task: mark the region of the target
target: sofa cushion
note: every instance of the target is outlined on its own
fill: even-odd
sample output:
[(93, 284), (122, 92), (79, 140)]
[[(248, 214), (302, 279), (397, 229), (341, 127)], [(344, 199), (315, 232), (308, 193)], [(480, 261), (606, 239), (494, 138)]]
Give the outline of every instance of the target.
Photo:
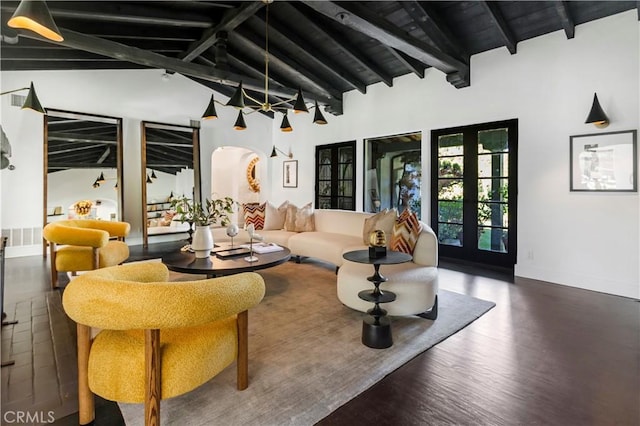
[(389, 244), (393, 230), (397, 217), (397, 211), (394, 209), (384, 209), (384, 210), (370, 217), (365, 219), (363, 229), (363, 243), (369, 245), (369, 237), (372, 232), (376, 230), (380, 230), (384, 231), (387, 241), (387, 246)]
[(284, 225), (284, 229), (287, 231), (300, 232), (305, 232), (314, 231), (314, 216), (313, 218), (314, 211), (311, 202), (301, 207), (298, 207), (292, 204), (287, 205), (287, 213)]
[(400, 215), (396, 221), (393, 230), (389, 249), (406, 253), (407, 253), (412, 255), (422, 228), (422, 226), (415, 213), (406, 208)]
[(244, 216), (244, 224), (245, 226), (253, 224), (256, 230), (260, 230), (264, 228), (265, 218), (266, 203), (261, 204), (259, 203), (247, 203), (242, 205)]
[(344, 261), (342, 255), (346, 250), (365, 249), (360, 236), (351, 236), (337, 233), (319, 232), (302, 232), (294, 235), (289, 238), (288, 244), (292, 254), (307, 257), (315, 258), (340, 266)]
[(281, 205), (277, 207), (273, 204), (269, 202), (266, 203), (264, 230), (279, 230), (284, 229), (284, 224), (286, 217), (287, 209), (289, 202), (285, 200)]
[(375, 214), (373, 213), (352, 211), (348, 210), (334, 209), (318, 209), (314, 211), (314, 226), (316, 231), (323, 232), (327, 232), (348, 235), (358, 237), (362, 242), (362, 234), (365, 219)]

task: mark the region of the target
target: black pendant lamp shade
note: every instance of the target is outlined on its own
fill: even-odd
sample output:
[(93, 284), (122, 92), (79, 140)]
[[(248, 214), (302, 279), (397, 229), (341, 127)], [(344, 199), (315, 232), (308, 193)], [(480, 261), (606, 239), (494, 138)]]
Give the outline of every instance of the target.
[(607, 116), (603, 110), (598, 100), (597, 96), (594, 92), (594, 97), (591, 109), (587, 118), (585, 122), (586, 124), (591, 123), (595, 124), (596, 126), (601, 128), (608, 126), (609, 120)]
[(216, 119), (218, 118), (217, 113), (215, 107), (214, 95), (212, 94), (210, 102), (202, 117), (202, 118), (206, 120), (211, 119)]
[(157, 179), (157, 177), (154, 170), (152, 170), (151, 177), (153, 179)]
[(272, 152), (270, 156), (270, 158), (278, 157), (277, 156), (276, 148), (274, 145), (272, 151)]
[(96, 180), (96, 182), (100, 183), (101, 184), (106, 182), (104, 181), (106, 181), (103, 173), (101, 172), (99, 176)]
[(316, 100), (315, 104), (314, 123), (316, 124), (323, 125), (327, 124), (327, 122), (320, 109)]
[(308, 113), (308, 110), (305, 102), (300, 88), (299, 87), (297, 95), (296, 100), (293, 107), (294, 113), (302, 113), (300, 112)]
[(280, 127), (281, 131), (284, 132), (290, 132), (293, 130), (292, 127), (289, 122), (287, 114), (285, 113), (281, 124)]
[(226, 105), (228, 106), (232, 106), (239, 109), (243, 109), (245, 107), (242, 82), (241, 81), (238, 87), (232, 96), (229, 100)]
[(95, 180), (92, 186), (93, 188), (97, 188), (100, 187), (100, 182), (99, 184), (97, 178), (96, 181)]
[(153, 183), (153, 182), (150, 177), (151, 176), (147, 175), (146, 183), (149, 184)]
[(245, 130), (247, 127), (244, 119), (242, 110), (241, 109), (238, 113), (238, 116), (236, 121), (234, 125), (234, 129), (237, 130)]
[(43, 37), (54, 41), (59, 42), (64, 40), (52, 17), (50, 12), (45, 2), (41, 0), (22, 0), (12, 16), (7, 23), (8, 26), (14, 28), (27, 29), (35, 32)]
[(46, 110), (42, 106), (36, 94), (34, 87), (33, 82), (31, 82), (28, 94), (24, 104), (23, 103), (22, 109), (30, 109), (40, 113), (46, 114)]

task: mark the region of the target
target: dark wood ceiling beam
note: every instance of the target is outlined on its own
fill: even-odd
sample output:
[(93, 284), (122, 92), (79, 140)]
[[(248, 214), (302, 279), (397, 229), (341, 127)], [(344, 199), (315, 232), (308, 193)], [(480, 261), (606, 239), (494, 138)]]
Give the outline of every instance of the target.
[[(180, 27), (209, 28), (213, 22), (204, 14), (188, 13), (183, 12), (175, 13), (170, 10), (139, 4), (129, 4), (125, 2), (55, 2), (48, 2), (48, 7), (55, 21), (62, 21), (66, 19), (98, 21), (121, 23), (154, 25)], [(2, 5), (2, 12), (13, 13), (13, 7)]]
[(59, 141), (71, 143), (85, 143), (94, 144), (96, 143), (114, 145), (118, 143), (115, 140), (103, 139), (96, 137), (92, 137), (88, 135), (83, 134), (65, 133), (58, 133), (54, 134), (48, 134), (48, 141), (53, 142)]
[(424, 78), (424, 70), (426, 67), (425, 65), (420, 63), (402, 52), (388, 46), (384, 46), (397, 60), (403, 64), (403, 66), (416, 75), (420, 78)]
[(353, 2), (346, 2), (338, 4), (330, 1), (321, 2), (304, 0), (302, 1), (313, 9), (336, 21), (371, 37), (383, 44), (397, 49), (421, 62), (434, 67), (447, 74), (464, 70), (468, 70), (469, 66), (461, 61), (434, 48), (427, 43), (414, 38), (373, 13), (368, 9)]
[(468, 64), (470, 55), (465, 50), (461, 43), (455, 37), (447, 24), (438, 13), (433, 5), (427, 2), (419, 2), (415, 0), (406, 0), (400, 2), (403, 7), (412, 19), (440, 50), (451, 55)]
[[(270, 72), (275, 71), (271, 68), (279, 68), (282, 72), (286, 72), (290, 77), (295, 76), (299, 81), (297, 85), (313, 88), (309, 92), (319, 95), (335, 99), (341, 99), (342, 94), (323, 79), (292, 59), (289, 55), (270, 46), (269, 51), (269, 56)], [(243, 48), (259, 52), (259, 57), (265, 54), (264, 46), (261, 46), (261, 40), (252, 33), (237, 31), (229, 35), (233, 38), (234, 43), (241, 43)], [(274, 79), (279, 80), (274, 74)], [(274, 93), (274, 95), (281, 96), (280, 94)], [(271, 85), (268, 90), (271, 92)], [(291, 96), (284, 96), (290, 98)]]
[(490, 1), (481, 1), (480, 3), (496, 27), (505, 45), (511, 54), (515, 54), (517, 50), (517, 41), (511, 31), (498, 6), (498, 2)]
[(567, 1), (554, 1), (553, 4), (558, 15), (565, 32), (567, 39), (572, 39), (575, 35), (575, 25), (570, 13), (569, 6)]
[(216, 39), (216, 33), (220, 31), (230, 32), (249, 18), (257, 11), (265, 5), (260, 1), (254, 1), (252, 2), (245, 2), (235, 9), (229, 10), (226, 12), (221, 22), (211, 28), (207, 29), (199, 40), (191, 44), (181, 57), (182, 61), (190, 62), (205, 51), (215, 43)]
[(48, 61), (87, 60), (115, 60), (115, 59), (102, 56), (87, 52), (63, 48), (51, 49), (30, 49), (26, 50), (13, 48), (7, 48), (2, 47), (2, 59), (7, 61), (26, 60)]
[(71, 153), (84, 150), (89, 150), (102, 147), (105, 145), (103, 144), (97, 144), (95, 145), (94, 145), (77, 146), (73, 148), (61, 149), (57, 149), (53, 150), (49, 146), (48, 157), (56, 156), (64, 154)]
[[(214, 68), (186, 62), (179, 59), (168, 57), (119, 43), (59, 28), (64, 38), (59, 44), (66, 47), (86, 51), (152, 68), (163, 69), (228, 85), (237, 85), (241, 80), (247, 89), (262, 90), (263, 82), (248, 78), (244, 76), (228, 72), (223, 72)], [(332, 106), (335, 111), (342, 111), (342, 105), (341, 98), (325, 97), (306, 96), (311, 100), (316, 100), (320, 103)], [(275, 95), (289, 98), (297, 95), (297, 90), (281, 86), (272, 85), (269, 92)], [(47, 40), (30, 31), (20, 31), (20, 36), (45, 41)]]
[(378, 65), (367, 58), (359, 49), (355, 48), (347, 38), (335, 32), (330, 33), (326, 31), (321, 27), (313, 22), (314, 17), (312, 17), (305, 6), (299, 6), (294, 3), (283, 3), (279, 6), (282, 8), (285, 6), (292, 10), (292, 13), (296, 13), (295, 19), (305, 19), (305, 25), (311, 32), (319, 34), (334, 41), (335, 45), (340, 48), (342, 52), (365, 69), (374, 74), (390, 88), (393, 84), (393, 78)]
[(93, 70), (116, 69), (135, 69), (148, 68), (138, 65), (106, 58), (95, 61), (67, 61), (63, 62), (28, 60), (14, 61), (8, 61), (0, 60), (0, 68), (4, 71), (19, 71), (36, 70), (40, 71), (67, 70)]
[[(269, 30), (271, 35), (278, 35), (287, 40), (288, 46), (287, 52), (291, 52), (293, 57), (304, 57), (309, 61), (314, 63), (316, 67), (320, 67), (337, 79), (352, 88), (364, 94), (366, 93), (366, 85), (349, 71), (333, 60), (325, 55), (316, 47), (312, 47), (299, 36), (288, 29), (283, 25), (271, 18), (269, 25)], [(266, 22), (255, 15), (252, 20), (259, 23), (264, 26)]]

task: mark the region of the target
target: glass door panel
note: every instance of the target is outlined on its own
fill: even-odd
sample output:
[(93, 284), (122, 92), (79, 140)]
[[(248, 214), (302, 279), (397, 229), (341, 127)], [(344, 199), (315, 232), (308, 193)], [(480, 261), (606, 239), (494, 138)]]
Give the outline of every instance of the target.
[(454, 246), (462, 246), (464, 229), (463, 203), (464, 193), (464, 150), (462, 133), (443, 135), (438, 138), (438, 166), (437, 191), (439, 243)]
[(316, 147), (316, 200), (315, 207), (325, 209), (331, 208), (336, 209), (355, 210), (355, 200), (354, 189), (355, 185), (353, 168), (354, 164), (355, 142), (347, 142), (338, 144), (326, 145)]
[(516, 257), (515, 221), (516, 205), (516, 183), (517, 119), (508, 121), (432, 131), (432, 170), (438, 171), (432, 175), (432, 210), (438, 213), (432, 216), (432, 226), (438, 237), (441, 256), (471, 260), (477, 262), (513, 267)]

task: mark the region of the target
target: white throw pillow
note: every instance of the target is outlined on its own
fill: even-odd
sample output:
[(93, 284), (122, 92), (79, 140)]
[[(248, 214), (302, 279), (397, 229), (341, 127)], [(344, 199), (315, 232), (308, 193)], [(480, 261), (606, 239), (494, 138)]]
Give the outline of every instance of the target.
[(363, 240), (364, 244), (369, 245), (369, 237), (371, 233), (376, 230), (381, 230), (385, 232), (386, 240), (388, 245), (392, 236), (397, 217), (397, 211), (394, 209), (384, 209), (384, 210), (366, 219), (365, 220), (363, 228)]
[(287, 209), (289, 202), (285, 201), (278, 207), (277, 207), (269, 202), (267, 202), (265, 216), (264, 230), (282, 230), (284, 227), (286, 217)]
[(313, 213), (315, 213), (311, 202), (301, 207), (298, 207), (290, 203), (287, 208), (287, 214), (284, 227), (286, 231), (300, 232), (311, 231), (315, 230)]

